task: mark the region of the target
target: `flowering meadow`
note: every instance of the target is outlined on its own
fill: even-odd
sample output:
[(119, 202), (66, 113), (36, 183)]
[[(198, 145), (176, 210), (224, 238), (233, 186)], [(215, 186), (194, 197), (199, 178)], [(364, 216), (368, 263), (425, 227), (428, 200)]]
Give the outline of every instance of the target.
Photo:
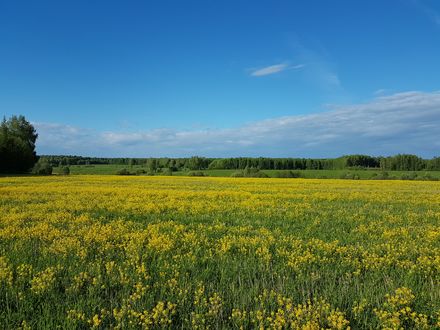
[(0, 181), (0, 328), (5, 329), (131, 329), (440, 329), (440, 182), (344, 180), (158, 177), (98, 176), (3, 177)]

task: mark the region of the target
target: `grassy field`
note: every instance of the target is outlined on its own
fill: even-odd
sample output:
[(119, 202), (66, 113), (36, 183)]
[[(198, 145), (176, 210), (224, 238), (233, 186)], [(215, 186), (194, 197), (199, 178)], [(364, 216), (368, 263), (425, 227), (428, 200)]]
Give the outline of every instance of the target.
[[(362, 179), (370, 179), (374, 174), (379, 175), (383, 172), (379, 170), (297, 170), (293, 172), (299, 172), (302, 178), (329, 178), (338, 179), (345, 175), (355, 175)], [(69, 167), (72, 174), (116, 174), (118, 170), (125, 168), (134, 173), (138, 170), (147, 170), (147, 168), (139, 165), (130, 166), (122, 165), (74, 165)], [(389, 176), (392, 177), (401, 178), (404, 174), (408, 175), (415, 173), (420, 177), (428, 175), (434, 178), (440, 179), (440, 171), (418, 171), (414, 172), (408, 171), (388, 171)], [(206, 176), (217, 177), (228, 177), (237, 170), (229, 170), (201, 170)], [(261, 170), (270, 177), (275, 177), (278, 172), (286, 172), (282, 170)], [(186, 176), (190, 171), (180, 171), (172, 173), (175, 176)], [(60, 168), (55, 167), (53, 173), (56, 174), (60, 174)]]
[[(128, 166), (126, 165), (70, 165), (69, 168), (71, 174), (96, 174), (101, 175), (116, 174), (120, 170), (125, 168), (133, 172), (136, 172), (136, 170), (142, 169), (146, 170), (146, 168), (139, 165)], [(62, 169), (58, 167), (54, 167), (53, 172), (55, 174), (59, 174)]]
[(440, 327), (440, 182), (380, 181), (163, 177), (94, 175), (90, 176), (68, 176), (0, 178), (0, 328), (67, 329), (97, 328), (244, 329), (254, 328), (333, 329), (401, 329), (431, 329)]

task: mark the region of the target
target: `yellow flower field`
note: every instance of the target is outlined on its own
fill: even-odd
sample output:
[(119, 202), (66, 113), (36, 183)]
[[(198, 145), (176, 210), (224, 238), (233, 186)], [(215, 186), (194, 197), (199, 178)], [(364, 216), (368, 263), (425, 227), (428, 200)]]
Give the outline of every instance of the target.
[(5, 329), (80, 328), (106, 328), (280, 329), (288, 328), (299, 329), (440, 329), (440, 182), (214, 178), (84, 176), (56, 177), (34, 177), (0, 178), (0, 327)]

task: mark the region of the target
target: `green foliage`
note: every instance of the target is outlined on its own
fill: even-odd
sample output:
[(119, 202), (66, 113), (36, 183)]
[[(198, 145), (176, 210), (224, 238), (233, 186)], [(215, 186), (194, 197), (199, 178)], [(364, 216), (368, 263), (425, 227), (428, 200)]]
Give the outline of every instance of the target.
[(351, 173), (345, 173), (345, 172), (341, 174), (340, 179), (347, 179), (354, 180), (358, 180), (360, 179), (359, 175)]
[(383, 171), (379, 173), (373, 173), (373, 176), (372, 174), (371, 179), (376, 180), (385, 180), (390, 178), (389, 173), (385, 171)]
[(277, 173), (276, 171), (273, 177), (280, 178), (298, 178), (302, 177), (301, 173), (298, 171), (278, 171)]
[(426, 170), (435, 170), (440, 169), (440, 157), (435, 157), (430, 160), (426, 161), (428, 162)]
[(275, 170), (279, 171), (290, 170), (341, 170), (348, 169), (352, 170), (367, 169), (380, 169), (390, 171), (399, 171), (440, 170), (440, 157), (436, 157), (432, 159), (422, 159), (413, 155), (399, 155), (388, 157), (374, 157), (366, 155), (348, 155), (337, 158), (329, 159), (295, 158), (267, 158), (263, 157), (255, 158), (246, 157), (230, 158), (207, 158), (196, 156), (188, 158), (105, 158), (70, 156), (43, 156), (54, 166), (77, 165), (118, 165), (131, 168), (139, 166), (146, 166), (149, 172), (154, 173), (162, 168), (169, 168), (174, 172), (178, 171), (197, 170), (244, 170), (246, 167), (251, 168), (257, 168), (261, 170)]
[(191, 171), (186, 174), (189, 176), (194, 176), (201, 177), (206, 176), (204, 172), (200, 171)]
[(191, 170), (200, 170), (206, 168), (206, 165), (203, 158), (196, 156), (194, 156), (189, 159), (187, 167)]
[(231, 177), (244, 177), (243, 171), (235, 171), (237, 172), (233, 172), (230, 176)]
[(32, 170), (32, 173), (38, 175), (51, 175), (53, 170), (53, 168), (48, 162), (43, 159), (40, 159), (35, 165)]
[(61, 174), (64, 175), (69, 175), (70, 173), (70, 168), (68, 166), (64, 166), (61, 170)]
[(381, 169), (386, 170), (394, 170), (415, 171), (422, 170), (427, 168), (429, 161), (424, 160), (416, 155), (404, 154), (400, 154), (391, 157), (381, 158), (380, 161), (380, 165)]
[(21, 173), (29, 171), (33, 167), (37, 160), (35, 149), (35, 143), (38, 136), (33, 126), (26, 120), (24, 116), (13, 116), (7, 120), (4, 118), (0, 126), (0, 172), (5, 173)]
[(264, 178), (268, 178), (269, 176), (265, 173), (256, 168), (252, 168), (246, 167), (243, 171), (239, 171), (235, 172), (230, 176), (233, 177), (245, 177)]
[(119, 170), (115, 173), (118, 175), (131, 175), (130, 171), (128, 169), (124, 168)]
[(162, 170), (162, 174), (168, 176), (172, 176), (173, 174), (173, 170), (170, 168), (165, 168)]
[(149, 172), (153, 172), (154, 173), (156, 171), (158, 167), (157, 160), (153, 158), (149, 159), (148, 159), (146, 164)]
[(420, 180), (427, 181), (438, 181), (439, 179), (435, 177), (434, 177), (430, 174), (429, 173), (425, 173), (424, 175), (420, 177)]
[(412, 172), (410, 173), (405, 173), (401, 175), (400, 179), (403, 180), (415, 180), (417, 178), (417, 174), (416, 172)]
[(351, 168), (377, 168), (380, 166), (380, 162), (378, 158), (369, 156), (367, 155), (350, 155), (345, 157), (346, 159), (346, 167)]

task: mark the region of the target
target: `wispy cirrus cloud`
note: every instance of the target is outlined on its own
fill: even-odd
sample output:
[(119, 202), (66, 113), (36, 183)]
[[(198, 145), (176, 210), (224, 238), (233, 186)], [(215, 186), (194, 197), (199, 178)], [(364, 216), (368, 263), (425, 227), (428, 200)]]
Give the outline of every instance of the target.
[(440, 11), (435, 9), (433, 6), (428, 4), (427, 1), (419, 0), (413, 0), (412, 2), (419, 11), (420, 11), (426, 16), (436, 25), (440, 27)]
[(292, 45), (296, 58), (303, 63), (307, 63), (307, 70), (304, 70), (304, 78), (315, 86), (325, 91), (333, 93), (337, 91), (342, 92), (343, 88), (335, 63), (331, 60), (331, 56), (325, 47), (321, 43), (317, 42), (312, 46), (306, 46), (298, 40), (293, 40)]
[(277, 73), (288, 70), (293, 69), (298, 69), (302, 68), (306, 65), (305, 64), (301, 64), (290, 66), (286, 63), (280, 63), (282, 64), (277, 64), (257, 69), (252, 70), (250, 74), (251, 76), (255, 76), (255, 77), (271, 75)]
[(145, 157), (152, 156), (185, 156), (198, 155), (214, 157), (243, 156), (266, 156), (335, 157), (343, 154), (362, 153), (377, 155), (386, 155), (400, 153), (415, 153), (425, 157), (440, 156), (440, 91), (426, 93), (413, 91), (378, 97), (365, 103), (339, 106), (335, 105), (326, 111), (321, 113), (281, 117), (250, 123), (237, 128), (189, 130), (158, 129), (140, 132), (101, 132), (57, 124), (34, 123), (39, 134), (37, 145), (39, 154), (73, 154), (103, 156)]
[(382, 96), (388, 92), (390, 91), (388, 89), (380, 88), (382, 89), (378, 89), (373, 92), (374, 95), (377, 96)]

